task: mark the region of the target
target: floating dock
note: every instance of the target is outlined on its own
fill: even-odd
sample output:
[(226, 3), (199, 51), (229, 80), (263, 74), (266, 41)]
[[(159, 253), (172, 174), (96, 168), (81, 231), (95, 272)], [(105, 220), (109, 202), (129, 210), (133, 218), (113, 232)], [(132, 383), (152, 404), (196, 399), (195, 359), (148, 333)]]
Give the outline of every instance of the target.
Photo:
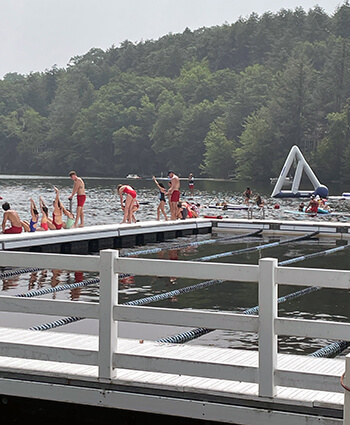
[(350, 239), (350, 224), (309, 221), (293, 221), (249, 219), (213, 219), (199, 218), (195, 219), (162, 222), (156, 221), (148, 221), (131, 224), (98, 225), (74, 229), (63, 229), (55, 231), (38, 232), (13, 235), (0, 234), (0, 250), (17, 250), (35, 252), (74, 254), (81, 254), (96, 253), (104, 249), (120, 249), (160, 242), (179, 237), (217, 232), (234, 232), (238, 233), (253, 230), (263, 230), (266, 235), (276, 235), (301, 234), (307, 232), (319, 231), (321, 236), (328, 236), (338, 239)]

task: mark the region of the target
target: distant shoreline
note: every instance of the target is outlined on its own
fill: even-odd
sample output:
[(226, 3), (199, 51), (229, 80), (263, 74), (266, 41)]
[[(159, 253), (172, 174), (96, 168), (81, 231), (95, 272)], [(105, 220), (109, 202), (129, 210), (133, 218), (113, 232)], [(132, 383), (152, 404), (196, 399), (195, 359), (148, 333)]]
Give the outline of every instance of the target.
[[(15, 179), (39, 179), (43, 180), (48, 179), (65, 179), (70, 180), (70, 176), (55, 176), (47, 175), (49, 176), (37, 175), (26, 175), (0, 174), (0, 179), (8, 179), (6, 180)], [(137, 181), (152, 181), (152, 177), (148, 177), (137, 179), (122, 177), (109, 177), (87, 176), (82, 175), (84, 179), (118, 180)], [(195, 178), (195, 181), (219, 181), (236, 182), (238, 181), (230, 179), (208, 178)], [(164, 181), (171, 180), (167, 177), (155, 177), (159, 180), (166, 180)], [(185, 181), (189, 179), (186, 177), (179, 177), (180, 180)]]

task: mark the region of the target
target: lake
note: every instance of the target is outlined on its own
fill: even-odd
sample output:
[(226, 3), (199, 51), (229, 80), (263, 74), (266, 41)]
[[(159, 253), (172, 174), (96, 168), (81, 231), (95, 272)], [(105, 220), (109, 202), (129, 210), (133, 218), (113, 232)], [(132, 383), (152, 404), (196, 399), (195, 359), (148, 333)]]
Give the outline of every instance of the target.
[[(84, 209), (86, 225), (119, 223), (123, 216), (118, 197), (115, 192), (118, 183), (128, 183), (134, 187), (142, 204), (136, 216), (140, 220), (155, 220), (158, 201), (158, 190), (152, 180), (135, 180), (100, 178), (85, 178), (87, 199)], [(237, 282), (226, 282), (206, 289), (190, 293), (152, 304), (162, 307), (187, 309), (194, 308), (240, 312), (257, 304), (257, 285)], [(29, 219), (30, 196), (38, 203), (39, 194), (43, 196), (49, 207), (54, 198), (53, 184), (59, 188), (62, 201), (67, 205), (73, 182), (67, 177), (18, 176), (0, 176), (0, 196), (19, 212), (22, 219)], [(280, 305), (279, 311), (282, 316), (316, 319), (349, 321), (350, 292), (325, 289)], [(194, 197), (189, 194), (187, 180), (181, 180), (183, 199), (192, 199), (202, 205), (201, 214), (220, 214), (229, 217), (247, 217), (246, 211), (231, 211), (209, 210), (203, 206), (216, 202), (242, 203), (245, 185), (234, 182), (196, 179)], [(189, 238), (182, 238), (156, 245), (165, 247), (163, 252), (147, 256), (153, 258), (190, 260), (224, 251), (230, 251), (268, 242), (269, 238), (228, 241), (220, 241), (216, 244), (193, 246), (177, 249), (177, 245), (192, 241), (202, 241), (212, 238), (212, 235), (199, 235)], [(44, 270), (1, 280), (0, 294), (13, 295), (35, 289), (53, 286), (64, 283), (71, 283), (95, 276), (84, 273), (75, 273), (59, 270)], [(309, 217), (287, 213), (288, 210), (297, 210), (299, 199), (269, 199), (273, 186), (266, 185), (261, 187), (252, 187), (253, 195), (259, 193), (266, 202), (265, 217), (279, 219), (349, 221), (350, 202), (338, 199), (332, 200), (329, 205), (336, 211), (344, 214), (331, 216)], [(120, 279), (119, 298), (120, 303), (188, 286), (199, 282), (195, 280), (136, 276)], [(276, 257), (281, 261), (309, 253), (321, 251), (336, 246), (336, 241), (328, 239), (315, 239), (311, 241), (298, 242), (248, 254), (224, 258), (219, 261), (228, 262), (257, 264), (260, 257)], [(193, 342), (235, 348), (256, 349), (256, 335), (215, 331)], [(330, 341), (291, 337), (280, 337), (279, 351), (308, 354), (325, 345)], [(181, 330), (147, 325), (142, 326), (122, 325), (120, 335), (144, 339), (156, 339), (171, 335)], [(297, 263), (294, 266), (328, 268), (349, 269), (348, 251), (343, 251), (336, 254)], [(44, 297), (79, 301), (98, 301), (98, 284), (83, 288), (48, 295)], [(5, 323), (20, 327), (37, 325), (55, 319), (50, 317), (29, 317), (23, 323), (23, 317), (13, 314), (0, 314), (0, 325)], [(97, 333), (97, 323), (86, 320), (63, 327), (68, 332)], [(285, 295), (285, 288), (281, 288), (281, 294)], [(273, 208), (278, 202), (280, 209)], [(254, 210), (255, 215), (261, 214), (258, 210)]]

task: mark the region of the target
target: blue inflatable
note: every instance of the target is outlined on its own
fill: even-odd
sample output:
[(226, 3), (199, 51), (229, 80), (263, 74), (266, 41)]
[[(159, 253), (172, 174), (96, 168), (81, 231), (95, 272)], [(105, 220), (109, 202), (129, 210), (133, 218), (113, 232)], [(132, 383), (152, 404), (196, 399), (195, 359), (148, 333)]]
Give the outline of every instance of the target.
[(317, 195), (321, 198), (328, 198), (329, 192), (329, 191), (328, 187), (324, 185), (319, 185), (315, 190), (314, 195), (317, 196)]

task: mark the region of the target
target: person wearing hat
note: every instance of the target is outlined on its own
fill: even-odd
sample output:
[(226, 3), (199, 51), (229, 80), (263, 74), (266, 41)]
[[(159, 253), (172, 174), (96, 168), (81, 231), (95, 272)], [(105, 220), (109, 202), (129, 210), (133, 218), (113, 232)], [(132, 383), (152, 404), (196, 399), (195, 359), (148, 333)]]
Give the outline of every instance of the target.
[(170, 196), (170, 206), (171, 218), (172, 220), (176, 220), (177, 210), (177, 203), (179, 202), (180, 198), (180, 182), (179, 178), (174, 172), (170, 170), (168, 173), (168, 177), (172, 178), (171, 179), (171, 185), (168, 191), (168, 195)]

